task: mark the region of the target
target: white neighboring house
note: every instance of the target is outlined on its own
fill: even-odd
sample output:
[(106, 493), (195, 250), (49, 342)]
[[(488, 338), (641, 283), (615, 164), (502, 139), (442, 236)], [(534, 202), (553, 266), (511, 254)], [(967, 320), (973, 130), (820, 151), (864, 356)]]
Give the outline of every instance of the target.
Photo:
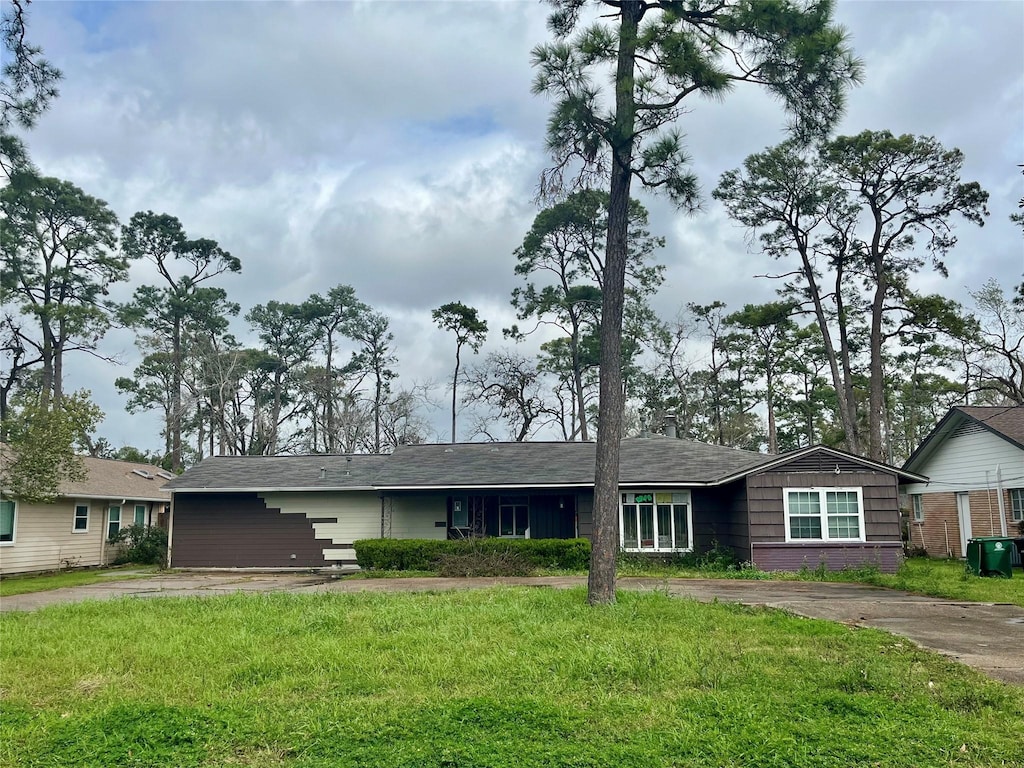
[(0, 489), (0, 575), (109, 564), (116, 554), (115, 548), (108, 544), (108, 538), (122, 528), (134, 524), (166, 526), (166, 514), (170, 496), (162, 487), (175, 476), (152, 465), (88, 457), (83, 457), (87, 478), (80, 482), (61, 482), (57, 500), (49, 504), (30, 504), (9, 496), (5, 490)]
[(964, 557), (967, 541), (972, 537), (995, 536), (1021, 537), (1019, 526), (1024, 517), (1024, 406), (994, 407), (965, 406), (952, 408), (904, 464), (903, 470), (930, 477), (929, 483), (904, 484), (900, 490), (907, 495), (906, 507), (910, 510), (909, 535), (911, 545), (924, 548), (929, 555), (940, 557)]

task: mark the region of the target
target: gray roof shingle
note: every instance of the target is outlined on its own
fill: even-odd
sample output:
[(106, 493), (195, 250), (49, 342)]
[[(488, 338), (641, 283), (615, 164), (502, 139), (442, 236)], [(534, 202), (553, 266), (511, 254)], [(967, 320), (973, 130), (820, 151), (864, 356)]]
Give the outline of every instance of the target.
[(378, 470), (389, 457), (382, 455), (306, 455), (302, 456), (215, 456), (205, 459), (165, 486), (172, 491), (219, 490), (293, 490), (306, 489), (317, 490), (370, 488)]
[[(166, 486), (174, 491), (303, 489), (316, 490), (370, 488), (388, 489), (531, 486), (585, 486), (593, 484), (596, 444), (575, 442), (518, 442), (510, 443), (468, 443), (401, 446), (390, 456), (366, 455), (253, 456), (208, 458)], [(655, 484), (707, 484), (752, 468), (777, 457), (691, 441), (656, 436), (623, 440), (620, 458), (620, 485)]]

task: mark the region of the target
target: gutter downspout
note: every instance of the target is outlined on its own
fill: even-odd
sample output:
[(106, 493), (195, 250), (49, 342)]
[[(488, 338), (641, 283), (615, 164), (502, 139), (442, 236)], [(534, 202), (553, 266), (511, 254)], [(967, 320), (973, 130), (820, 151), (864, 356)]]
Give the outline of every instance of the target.
[(1002, 486), (1001, 465), (997, 464), (996, 471), (996, 485), (1000, 522), (1001, 536), (1005, 537), (1008, 535), (1007, 526), (1007, 519), (1004, 502), (1004, 491)]
[(168, 507), (168, 526), (167, 530), (168, 534), (168, 542), (167, 549), (166, 568), (171, 569), (171, 564), (173, 535), (173, 525), (174, 517), (173, 512), (174, 508), (175, 494), (172, 489), (170, 501)]

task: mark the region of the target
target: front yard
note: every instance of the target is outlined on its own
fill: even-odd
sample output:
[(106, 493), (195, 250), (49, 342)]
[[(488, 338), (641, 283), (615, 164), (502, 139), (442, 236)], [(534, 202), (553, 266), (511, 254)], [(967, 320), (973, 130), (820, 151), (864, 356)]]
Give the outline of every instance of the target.
[(659, 594), (621, 593), (615, 607), (587, 608), (583, 590), (504, 589), (435, 594), (247, 594), (201, 599), (128, 600), (63, 606), (32, 613), (0, 615), (0, 705), (0, 764), (7, 766), (500, 766), (907, 766), (930, 765), (1003, 766), (1024, 764), (1024, 689), (998, 683), (882, 632), (729, 605), (707, 605)]

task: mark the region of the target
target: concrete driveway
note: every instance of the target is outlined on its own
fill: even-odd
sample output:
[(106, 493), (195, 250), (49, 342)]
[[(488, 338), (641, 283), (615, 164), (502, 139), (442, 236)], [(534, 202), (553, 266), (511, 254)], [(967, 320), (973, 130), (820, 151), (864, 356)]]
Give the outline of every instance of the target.
[[(1024, 686), (1024, 608), (1012, 605), (956, 602), (856, 584), (723, 580), (620, 578), (620, 589), (667, 590), (670, 594), (709, 602), (714, 600), (781, 609), (802, 616), (886, 630), (980, 670), (997, 679)], [(207, 596), (244, 591), (265, 592), (280, 591), (300, 593), (430, 591), (483, 588), (499, 585), (517, 585), (568, 588), (585, 584), (585, 577), (561, 577), (458, 579), (431, 578), (354, 580), (311, 574), (189, 573), (182, 572), (143, 578), (108, 582), (3, 598), (0, 602), (1, 611), (28, 611), (56, 604), (123, 597), (166, 597)]]

